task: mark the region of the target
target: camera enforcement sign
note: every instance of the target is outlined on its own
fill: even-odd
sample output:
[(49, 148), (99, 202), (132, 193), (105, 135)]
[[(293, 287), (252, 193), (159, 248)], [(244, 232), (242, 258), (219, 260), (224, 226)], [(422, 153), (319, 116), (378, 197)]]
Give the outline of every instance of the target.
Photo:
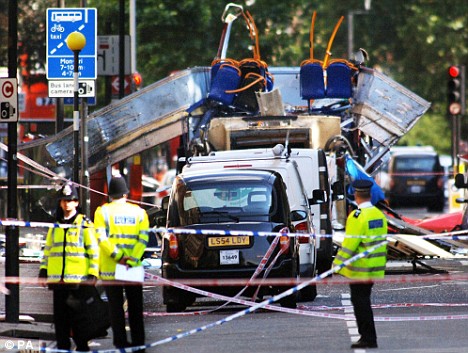
[(18, 101), (17, 86), (18, 86), (16, 78), (0, 78), (0, 114), (0, 123), (13, 122), (18, 122)]
[[(73, 80), (54, 80), (48, 82), (49, 97), (59, 98), (74, 97), (74, 84)], [(95, 80), (83, 80), (79, 79), (78, 92), (79, 97), (95, 97)]]

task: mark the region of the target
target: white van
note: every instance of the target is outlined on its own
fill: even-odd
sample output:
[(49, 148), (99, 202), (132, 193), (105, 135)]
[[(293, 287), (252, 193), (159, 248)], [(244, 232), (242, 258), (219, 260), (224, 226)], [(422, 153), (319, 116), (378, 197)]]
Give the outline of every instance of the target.
[(311, 277), (315, 275), (315, 270), (321, 273), (329, 269), (331, 265), (333, 256), (332, 229), (330, 215), (330, 197), (331, 193), (328, 173), (327, 160), (324, 152), (320, 149), (294, 149), (290, 150), (281, 145), (277, 145), (273, 148), (267, 149), (249, 149), (211, 152), (208, 156), (196, 156), (188, 158), (182, 172), (224, 168), (247, 168), (267, 170), (273, 170), (280, 173), (287, 187), (287, 192), (291, 211), (297, 211), (298, 216), (294, 223), (297, 231), (325, 236), (313, 238), (303, 237), (300, 241), (300, 257), (301, 277)]

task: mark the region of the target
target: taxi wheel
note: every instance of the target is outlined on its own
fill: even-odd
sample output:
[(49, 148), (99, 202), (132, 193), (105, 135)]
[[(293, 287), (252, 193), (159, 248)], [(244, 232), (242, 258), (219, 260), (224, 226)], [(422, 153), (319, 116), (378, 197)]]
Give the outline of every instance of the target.
[(195, 300), (195, 296), (191, 293), (175, 288), (163, 286), (163, 301), (166, 306), (166, 312), (182, 312), (189, 306), (193, 304)]
[(297, 302), (298, 292), (294, 292), (294, 293), (288, 296), (281, 299), (280, 300), (279, 302), (281, 306), (282, 307), (295, 309), (297, 306)]
[(321, 261), (320, 258), (317, 264), (317, 274), (321, 274), (331, 269), (332, 267), (333, 259), (332, 256), (325, 258), (324, 257)]
[(434, 200), (428, 207), (428, 211), (431, 212), (442, 212), (444, 209), (445, 203), (445, 199), (443, 198), (439, 198)]
[[(295, 309), (297, 307), (297, 303), (299, 295), (299, 291), (295, 291), (294, 293), (279, 300), (279, 303), (282, 307)], [(299, 266), (299, 259), (297, 258), (292, 269), (291, 278), (293, 278), (297, 279), (300, 277), (298, 272)], [(278, 289), (280, 294), (281, 293), (291, 288), (289, 287), (279, 287)]]
[(317, 294), (317, 290), (316, 285), (311, 285), (313, 284), (309, 285), (300, 290), (300, 301), (312, 301), (316, 298)]
[(171, 302), (166, 304), (166, 312), (170, 313), (177, 312), (181, 312), (185, 311), (186, 307), (187, 306), (183, 303), (179, 302)]

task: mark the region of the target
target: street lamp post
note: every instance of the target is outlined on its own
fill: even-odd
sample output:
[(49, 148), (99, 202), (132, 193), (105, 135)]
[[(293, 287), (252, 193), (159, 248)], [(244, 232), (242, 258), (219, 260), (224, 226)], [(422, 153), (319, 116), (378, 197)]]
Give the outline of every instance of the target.
[(364, 10), (350, 10), (348, 13), (348, 59), (352, 59), (353, 57), (354, 45), (354, 15), (357, 15), (366, 14), (370, 11), (371, 7), (371, 0), (365, 0), (364, 3)]
[(79, 182), (79, 120), (79, 81), (78, 83), (79, 75), (79, 54), (86, 44), (86, 37), (81, 33), (76, 31), (69, 34), (66, 40), (67, 45), (70, 50), (74, 52), (74, 69), (73, 73), (74, 83), (74, 100), (73, 123), (73, 127), (74, 149), (73, 154), (74, 158), (73, 163), (73, 181), (77, 183)]

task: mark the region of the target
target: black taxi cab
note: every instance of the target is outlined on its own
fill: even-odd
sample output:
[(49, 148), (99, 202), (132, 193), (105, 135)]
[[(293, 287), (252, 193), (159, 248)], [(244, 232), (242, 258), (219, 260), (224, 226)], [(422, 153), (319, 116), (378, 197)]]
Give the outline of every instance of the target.
[[(258, 279), (262, 279), (268, 267), (268, 278), (282, 278), (295, 279), (298, 275), (298, 245), (295, 238), (282, 234), (294, 231), (291, 218), (285, 185), (279, 173), (272, 171), (250, 170), (213, 170), (202, 172), (182, 173), (175, 178), (168, 204), (166, 225), (168, 230), (163, 236), (162, 253), (162, 277), (169, 280), (192, 279), (251, 279), (268, 250), (273, 251)], [(171, 286), (163, 286), (164, 303), (168, 312), (183, 311), (195, 302), (196, 294)], [(235, 285), (217, 286), (200, 284), (197, 288), (220, 294), (234, 296), (243, 288)], [(287, 290), (290, 286), (262, 286), (257, 296), (274, 295)], [(297, 293), (280, 299), (281, 306), (296, 308)], [(257, 287), (248, 287), (241, 295), (251, 296)], [(258, 236), (259, 232), (273, 232), (279, 235)]]

